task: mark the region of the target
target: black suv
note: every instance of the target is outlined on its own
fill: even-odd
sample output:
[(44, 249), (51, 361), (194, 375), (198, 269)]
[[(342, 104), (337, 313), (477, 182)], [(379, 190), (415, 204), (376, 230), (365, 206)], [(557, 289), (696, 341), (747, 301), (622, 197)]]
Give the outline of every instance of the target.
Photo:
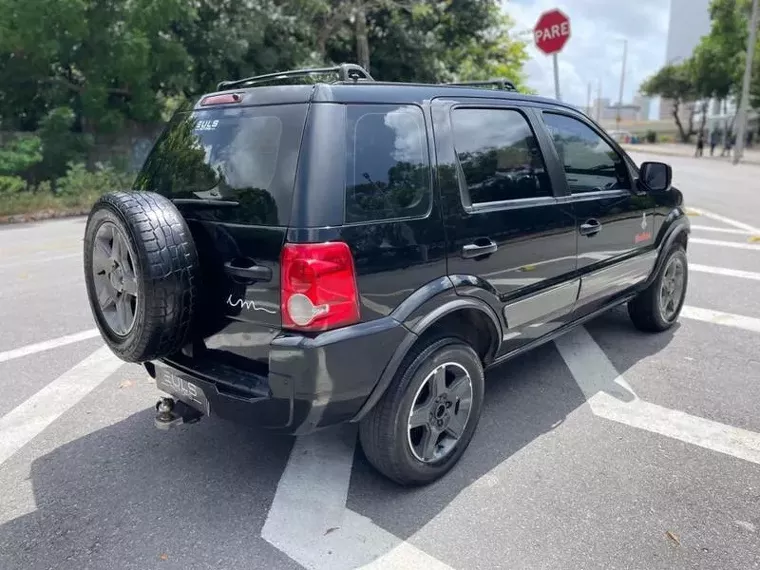
[(638, 167), (603, 129), (578, 110), (556, 101), (518, 93), (507, 80), (469, 84), (407, 84), (376, 81), (360, 66), (345, 64), (333, 68), (298, 70), (224, 83), (172, 119), (150, 153), (131, 191), (107, 193), (91, 210), (84, 245), (86, 285), (95, 320), (107, 344), (122, 360), (142, 363), (160, 389), (174, 396), (158, 402), (156, 423), (165, 427), (210, 415), (299, 435), (342, 422), (358, 422), (362, 450), (379, 471), (401, 484), (423, 484), (439, 478), (458, 461), (476, 430), (484, 395), (484, 370), (526, 351), (623, 302), (637, 328), (657, 332), (673, 326), (686, 293), (688, 221), (668, 164), (648, 162)]

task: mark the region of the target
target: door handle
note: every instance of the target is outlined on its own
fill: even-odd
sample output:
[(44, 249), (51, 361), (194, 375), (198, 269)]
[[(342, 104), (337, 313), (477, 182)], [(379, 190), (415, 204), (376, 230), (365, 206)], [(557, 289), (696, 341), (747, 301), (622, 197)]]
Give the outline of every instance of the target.
[(487, 238), (480, 243), (475, 243), (464, 245), (462, 249), (461, 256), (464, 258), (473, 258), (491, 254), (497, 251), (499, 245)]
[(602, 229), (602, 225), (596, 220), (591, 219), (580, 225), (579, 231), (581, 235), (585, 235), (590, 237), (595, 235)]
[(235, 265), (230, 261), (224, 263), (224, 269), (227, 274), (234, 277), (249, 281), (271, 281), (272, 277), (272, 272), (271, 268), (259, 265), (253, 263), (248, 266), (241, 266)]

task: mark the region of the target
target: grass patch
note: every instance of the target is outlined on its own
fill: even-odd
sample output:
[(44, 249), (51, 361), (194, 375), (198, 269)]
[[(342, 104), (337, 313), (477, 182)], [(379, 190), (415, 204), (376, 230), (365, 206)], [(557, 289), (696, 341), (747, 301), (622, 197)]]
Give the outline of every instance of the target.
[(101, 194), (100, 192), (90, 192), (74, 195), (57, 196), (50, 192), (30, 192), (26, 191), (3, 196), (0, 202), (0, 217), (13, 216), (23, 214), (32, 214), (44, 212), (61, 213), (88, 211)]
[(98, 198), (105, 192), (130, 188), (134, 175), (118, 171), (109, 165), (97, 165), (94, 170), (89, 170), (82, 164), (70, 163), (66, 175), (53, 182), (45, 181), (36, 186), (27, 185), (22, 178), (15, 176), (0, 176), (0, 222), (40, 219), (87, 213)]

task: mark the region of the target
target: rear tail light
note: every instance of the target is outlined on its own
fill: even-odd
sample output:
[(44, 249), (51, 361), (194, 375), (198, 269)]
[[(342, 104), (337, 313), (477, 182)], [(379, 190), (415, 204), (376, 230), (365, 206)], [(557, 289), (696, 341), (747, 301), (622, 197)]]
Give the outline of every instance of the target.
[(285, 244), (281, 258), (281, 297), (283, 328), (307, 331), (322, 331), (354, 323), (359, 320), (359, 299), (353, 257), (347, 244), (342, 242), (328, 242), (316, 244)]

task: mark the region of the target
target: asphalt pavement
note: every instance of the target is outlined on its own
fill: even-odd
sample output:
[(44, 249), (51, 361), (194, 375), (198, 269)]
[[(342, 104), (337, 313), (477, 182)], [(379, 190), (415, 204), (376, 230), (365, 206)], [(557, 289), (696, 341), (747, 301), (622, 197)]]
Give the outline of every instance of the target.
[[(686, 306), (678, 326), (656, 336), (635, 331), (623, 308), (610, 313), (489, 373), (481, 425), (461, 462), (443, 480), (422, 489), (401, 489), (375, 474), (361, 454), (354, 429), (346, 427), (296, 439), (211, 420), (165, 432), (154, 429), (152, 407), (159, 393), (142, 368), (115, 360), (97, 336), (85, 296), (81, 252), (84, 222), (82, 218), (0, 228), (0, 569), (286, 569), (335, 570), (352, 568), (415, 569), (673, 569), (760, 569), (760, 189), (760, 167), (667, 156), (689, 207), (693, 230), (689, 251), (691, 271)], [(637, 162), (657, 157), (633, 154)]]

